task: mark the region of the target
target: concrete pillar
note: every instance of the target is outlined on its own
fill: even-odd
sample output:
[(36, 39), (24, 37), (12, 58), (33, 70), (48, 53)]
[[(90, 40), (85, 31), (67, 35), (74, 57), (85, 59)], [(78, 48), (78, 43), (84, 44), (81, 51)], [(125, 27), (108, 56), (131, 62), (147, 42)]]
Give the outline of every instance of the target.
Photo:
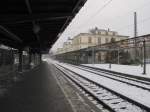
[(42, 62), (42, 54), (40, 52), (39, 57), (39, 61), (40, 63), (39, 64), (43, 63)]
[(32, 56), (32, 60), (34, 67), (35, 65), (35, 53), (33, 53)]
[(29, 58), (28, 65), (30, 69), (31, 67), (32, 57), (32, 53), (30, 51), (29, 53)]
[(5, 63), (6, 59), (5, 56), (6, 58), (5, 54), (6, 55), (4, 51), (2, 51), (2, 65), (4, 66), (6, 62)]
[(23, 63), (22, 56), (23, 52), (22, 49), (19, 49), (19, 60), (18, 71), (22, 72), (22, 67)]

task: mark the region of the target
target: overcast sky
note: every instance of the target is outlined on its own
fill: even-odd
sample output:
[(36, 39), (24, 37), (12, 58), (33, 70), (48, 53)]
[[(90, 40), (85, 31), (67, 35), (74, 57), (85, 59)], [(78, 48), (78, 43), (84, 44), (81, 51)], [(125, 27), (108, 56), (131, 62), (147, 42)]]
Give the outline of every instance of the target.
[(133, 24), (134, 21), (133, 14), (136, 10), (137, 14), (138, 28), (138, 35), (150, 34), (150, 0), (87, 0), (86, 4), (82, 8), (70, 24), (62, 34), (55, 44), (53, 45), (52, 50), (56, 50), (57, 48), (62, 47), (64, 40), (65, 42), (68, 38), (69, 37), (73, 38), (76, 35), (80, 33), (88, 32), (91, 28), (97, 27), (100, 29), (107, 29), (109, 28), (111, 30), (116, 31), (121, 35), (126, 35), (132, 37), (134, 33)]

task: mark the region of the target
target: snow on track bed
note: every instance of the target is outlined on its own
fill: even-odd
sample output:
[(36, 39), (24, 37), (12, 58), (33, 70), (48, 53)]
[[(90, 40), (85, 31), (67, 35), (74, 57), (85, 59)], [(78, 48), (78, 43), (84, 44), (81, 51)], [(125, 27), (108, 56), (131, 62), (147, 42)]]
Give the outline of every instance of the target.
[[(147, 74), (143, 74), (141, 75), (137, 73), (132, 73), (131, 75), (130, 71), (131, 72), (131, 67), (130, 69), (128, 68), (123, 68), (127, 71), (128, 69), (129, 71), (128, 73), (123, 71), (122, 72), (123, 67), (120, 71), (120, 68), (119, 67), (122, 65), (118, 65), (118, 68), (114, 68), (113, 67), (113, 71), (111, 67), (111, 69), (105, 68), (103, 66), (103, 68), (96, 66), (95, 67), (95, 63), (92, 67), (92, 65), (86, 65), (82, 64), (84, 65), (79, 65), (82, 66), (90, 68), (97, 70), (101, 70), (102, 71), (111, 73), (120, 75), (121, 76), (125, 76), (126, 77), (135, 79), (140, 80), (146, 82), (150, 82), (150, 78), (148, 72)], [(132, 71), (134, 71), (132, 72), (137, 71), (138, 68), (136, 69), (133, 68)], [(149, 70), (148, 66), (147, 69), (148, 70)], [(149, 66), (150, 68), (150, 63)], [(114, 70), (115, 69), (117, 70)]]
[(121, 82), (126, 83), (130, 85), (138, 87), (143, 89), (146, 90), (150, 91), (150, 82), (145, 81), (131, 78), (129, 77), (122, 76), (117, 74), (112, 73), (103, 71), (102, 70), (98, 70), (90, 67), (84, 66), (78, 66), (69, 64), (67, 65), (72, 66), (86, 71), (97, 74), (98, 75), (109, 78), (113, 80), (116, 80)]
[(93, 73), (88, 72), (74, 67), (67, 65), (63, 63), (57, 63), (60, 64), (62, 66), (63, 66), (77, 73), (78, 74), (82, 75), (82, 76), (87, 78), (91, 80), (108, 88), (112, 90), (117, 92), (118, 93), (131, 99), (134, 101), (139, 103), (145, 105), (145, 106), (150, 108), (150, 92), (146, 90), (143, 90), (140, 88), (135, 87), (124, 83), (120, 82), (110, 79), (104, 77), (100, 77), (100, 76)]
[(109, 107), (110, 111), (117, 112), (149, 112), (147, 111), (143, 108), (139, 107), (134, 104), (129, 102), (125, 99), (124, 99), (119, 96), (118, 96), (105, 88), (104, 88), (101, 86), (83, 77), (76, 74), (70, 70), (67, 69), (59, 65), (54, 65), (59, 69), (64, 73), (65, 73), (65, 75), (78, 84), (87, 91), (92, 94), (92, 96), (96, 97), (98, 99), (108, 106), (108, 109)]
[(83, 64), (81, 65), (91, 67), (93, 68), (102, 69), (102, 70), (114, 72), (121, 73), (122, 75), (126, 75), (130, 77), (136, 77), (140, 79), (144, 79), (145, 80), (150, 81), (150, 71), (149, 67), (150, 69), (150, 64), (146, 64), (146, 74), (143, 74), (143, 67), (140, 65), (136, 66), (138, 65), (127, 65), (115, 64), (111, 64), (111, 69), (109, 66), (110, 64), (106, 63), (108, 64)]

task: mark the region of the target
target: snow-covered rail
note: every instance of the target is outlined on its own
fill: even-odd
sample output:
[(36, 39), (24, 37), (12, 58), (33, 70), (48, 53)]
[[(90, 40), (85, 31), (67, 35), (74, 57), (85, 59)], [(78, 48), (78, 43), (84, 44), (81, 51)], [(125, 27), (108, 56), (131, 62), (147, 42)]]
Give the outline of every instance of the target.
[(128, 84), (132, 86), (135, 86), (142, 89), (150, 91), (150, 82), (146, 81), (133, 78), (126, 76), (121, 76), (120, 74), (108, 72), (104, 71), (100, 69), (90, 67), (86, 66), (78, 66), (69, 64), (69, 66), (72, 66), (86, 71), (99, 75), (104, 77), (109, 78), (113, 80), (114, 80), (124, 83)]
[[(143, 72), (139, 70), (141, 70), (141, 66), (140, 68), (139, 66), (135, 68), (135, 66), (131, 66), (131, 69), (130, 66), (123, 65), (115, 65), (115, 68), (111, 69), (112, 70), (105, 68), (100, 67), (93, 65), (94, 66), (88, 65), (79, 65), (81, 66), (94, 69), (95, 70), (101, 71), (109, 73), (115, 74), (126, 77), (135, 79), (146, 82), (150, 82), (150, 78), (143, 74), (142, 76), (139, 72), (141, 72)], [(117, 69), (119, 70), (114, 70)], [(134, 72), (137, 71), (138, 71), (138, 72)], [(121, 68), (119, 67), (121, 66)], [(131, 71), (132, 69), (132, 73)], [(148, 66), (147, 67), (148, 69)]]
[(56, 67), (63, 72), (66, 77), (67, 77), (71, 80), (86, 92), (91, 95), (94, 99), (101, 103), (107, 108), (111, 111), (114, 112), (149, 112), (150, 110), (150, 108), (144, 105), (129, 98), (110, 89), (96, 82), (91, 79), (84, 76), (79, 73), (76, 73), (76, 72), (72, 70), (67, 68), (67, 67), (61, 65), (55, 64)]

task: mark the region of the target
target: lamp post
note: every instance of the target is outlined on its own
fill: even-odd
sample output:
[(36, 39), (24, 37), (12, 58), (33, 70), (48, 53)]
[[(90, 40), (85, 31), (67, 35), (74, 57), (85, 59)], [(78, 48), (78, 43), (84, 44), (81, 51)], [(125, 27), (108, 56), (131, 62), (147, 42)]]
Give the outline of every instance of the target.
[(145, 42), (145, 38), (143, 41), (143, 53), (144, 61), (143, 74), (146, 74), (146, 49)]

